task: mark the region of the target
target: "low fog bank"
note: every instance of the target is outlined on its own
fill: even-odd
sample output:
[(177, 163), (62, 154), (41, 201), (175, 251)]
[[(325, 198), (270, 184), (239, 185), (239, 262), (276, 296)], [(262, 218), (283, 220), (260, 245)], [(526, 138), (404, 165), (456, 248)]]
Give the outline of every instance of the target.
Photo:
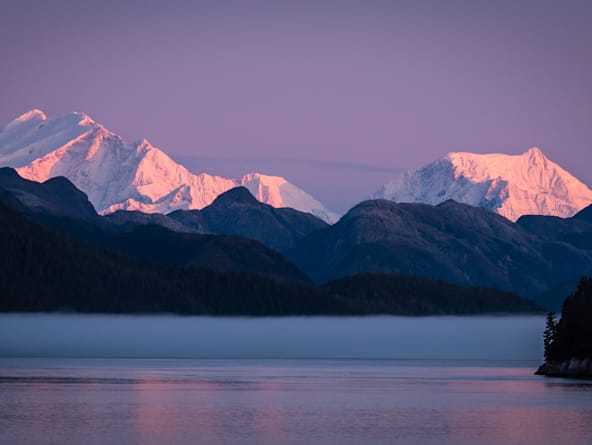
[(0, 314), (0, 357), (85, 357), (172, 358), (332, 358), (385, 359), (463, 359), (486, 360), (540, 360), (542, 356), (542, 331), (544, 327), (544, 316), (476, 317), (352, 317), (226, 318), (161, 316), (75, 315), (33, 314)]

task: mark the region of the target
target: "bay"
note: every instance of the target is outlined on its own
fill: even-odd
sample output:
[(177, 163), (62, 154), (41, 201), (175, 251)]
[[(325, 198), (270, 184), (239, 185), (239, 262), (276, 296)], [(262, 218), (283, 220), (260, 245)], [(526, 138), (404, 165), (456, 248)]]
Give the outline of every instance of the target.
[(222, 318), (158, 316), (105, 316), (0, 314), (0, 442), (8, 444), (310, 444), (579, 444), (592, 442), (592, 384), (585, 381), (545, 378), (532, 375), (541, 359), (544, 317), (482, 317)]

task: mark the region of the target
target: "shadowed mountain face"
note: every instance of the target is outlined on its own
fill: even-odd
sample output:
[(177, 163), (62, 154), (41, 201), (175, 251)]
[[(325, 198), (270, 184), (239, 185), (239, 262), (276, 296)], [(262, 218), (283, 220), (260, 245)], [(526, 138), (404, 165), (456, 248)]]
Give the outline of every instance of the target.
[(167, 215), (171, 218), (193, 228), (200, 229), (205, 232), (219, 234), (237, 235), (257, 240), (281, 252), (285, 252), (294, 246), (296, 242), (313, 231), (323, 228), (328, 227), (328, 224), (312, 215), (289, 208), (275, 208), (257, 201), (245, 187), (238, 187), (221, 195), (209, 206), (200, 211), (177, 211)]
[(178, 232), (203, 233), (226, 235), (234, 235), (256, 240), (275, 250), (285, 253), (295, 246), (298, 241), (313, 231), (327, 227), (328, 224), (312, 215), (289, 208), (276, 208), (260, 202), (244, 187), (237, 187), (218, 196), (212, 204), (201, 210), (178, 210), (167, 215), (151, 214), (145, 214), (138, 212), (118, 212), (106, 216), (107, 220), (129, 230), (140, 225), (156, 224)]
[[(359, 276), (321, 287), (312, 285), (304, 274), (278, 253), (253, 240), (229, 235), (203, 235), (175, 232), (158, 225), (144, 224), (125, 229), (91, 213), (89, 222), (63, 215), (76, 215), (76, 208), (63, 208), (62, 191), (72, 193), (68, 180), (32, 185), (7, 171), (4, 182), (12, 191), (0, 188), (0, 263), (0, 311), (41, 311), (72, 310), (86, 312), (128, 313), (141, 312), (173, 312), (185, 314), (250, 315), (374, 314), (378, 313), (416, 315), (485, 313), (502, 311), (518, 313), (540, 311), (540, 307), (529, 300), (492, 289), (471, 289), (410, 277)], [(239, 190), (217, 203), (218, 208), (251, 207), (250, 195)], [(83, 195), (73, 193), (74, 203), (85, 209)], [(173, 220), (163, 215), (148, 215), (159, 224), (165, 219)], [(145, 224), (147, 215), (132, 213)], [(33, 202), (35, 206), (31, 210), (25, 205)], [(39, 197), (43, 198), (43, 206), (38, 205)]]
[(523, 217), (518, 220), (517, 224), (547, 242), (559, 242), (567, 244), (575, 248), (580, 249), (592, 250), (592, 206), (589, 206), (570, 218), (562, 218), (536, 215)]
[(116, 226), (118, 231), (127, 232), (134, 231), (138, 226), (153, 225), (160, 226), (179, 233), (205, 233), (205, 230), (195, 229), (186, 226), (182, 223), (178, 222), (166, 215), (155, 213), (145, 213), (138, 211), (132, 211), (120, 210), (103, 216), (104, 219), (114, 226)]
[[(168, 267), (143, 261), (95, 246), (43, 225), (34, 222), (0, 202), (0, 247), (3, 253), (0, 257), (0, 280), (2, 287), (0, 294), (0, 312), (47, 311), (69, 311), (115, 313), (146, 313), (171, 312), (185, 314), (240, 315), (286, 315), (355, 313), (351, 308), (307, 285), (300, 285), (255, 274), (215, 271), (192, 267)], [(525, 309), (517, 298), (517, 311)], [(248, 247), (242, 253), (248, 254)]]
[(180, 233), (159, 226), (163, 221), (181, 227), (179, 223), (163, 215), (149, 215), (133, 212), (128, 215), (150, 225), (139, 224), (116, 225), (112, 221), (117, 215), (106, 218), (97, 215), (85, 194), (76, 189), (68, 179), (59, 177), (40, 183), (22, 179), (13, 169), (0, 169), (0, 201), (10, 208), (27, 215), (34, 221), (50, 226), (89, 243), (144, 260), (168, 266), (192, 266), (227, 272), (255, 273), (283, 280), (304, 283), (310, 281), (300, 270), (284, 257), (254, 240), (237, 237)]
[(575, 219), (587, 221), (591, 223), (592, 223), (592, 205), (589, 206), (583, 209), (575, 215), (574, 216)]
[[(88, 243), (156, 264), (172, 267), (192, 266), (223, 272), (253, 273), (297, 283), (306, 283), (309, 279), (301, 270), (319, 282), (364, 272), (394, 274), (423, 277), (464, 285), (491, 287), (530, 296), (535, 296), (572, 281), (577, 276), (592, 271), (592, 223), (587, 220), (587, 209), (570, 219), (551, 217), (525, 217), (514, 223), (488, 210), (450, 201), (434, 206), (423, 204), (398, 204), (385, 200), (366, 201), (355, 207), (332, 227), (311, 215), (289, 209), (278, 209), (259, 202), (244, 188), (237, 188), (223, 194), (202, 211), (178, 211), (168, 215), (120, 212), (104, 217), (98, 216), (84, 195), (62, 177), (40, 184), (25, 180), (9, 169), (0, 170), (0, 200), (9, 207), (27, 215), (30, 219), (56, 228)], [(277, 251), (287, 252), (296, 266)], [(561, 297), (548, 296), (544, 299), (553, 303)]]
[(100, 218), (84, 193), (79, 190), (68, 180), (62, 177), (53, 178), (41, 183), (27, 180), (19, 176), (16, 171), (10, 168), (0, 168), (0, 187), (9, 193), (31, 213), (48, 214), (58, 217), (66, 217), (89, 221), (98, 221)]
[(303, 283), (308, 283), (309, 279), (293, 264), (279, 253), (266, 247), (257, 241), (235, 236), (190, 234), (173, 232), (162, 227), (149, 225), (138, 227), (131, 232), (114, 235), (101, 244), (105, 247), (138, 258), (162, 265), (178, 267), (192, 266), (220, 272), (254, 273), (292, 282)]
[[(68, 311), (114, 313), (146, 313), (171, 312), (183, 314), (237, 315), (357, 315), (380, 313), (416, 315), (463, 314), (498, 312), (530, 313), (540, 311), (540, 307), (521, 297), (490, 289), (471, 289), (409, 277), (382, 277), (369, 275), (349, 278), (345, 283), (331, 283), (322, 287), (277, 280), (257, 274), (215, 271), (192, 267), (173, 267), (154, 264), (94, 246), (30, 220), (0, 202), (0, 284), (0, 312)], [(166, 246), (172, 240), (162, 236), (166, 229), (147, 225), (140, 230), (151, 232), (151, 239), (162, 239), (155, 247), (173, 250), (178, 246)], [(203, 251), (193, 238), (181, 246), (185, 250), (179, 257), (187, 255), (183, 264), (194, 257), (189, 251), (195, 248)], [(254, 242), (223, 237), (232, 244)], [(125, 233), (124, 244), (128, 249), (133, 240)], [(145, 240), (146, 236), (137, 232), (133, 235)], [(217, 237), (202, 237), (206, 243)], [(214, 257), (209, 264), (221, 265)], [(224, 243), (216, 245), (219, 252), (223, 250)], [(248, 254), (249, 249), (243, 245), (243, 253)]]
[[(519, 226), (536, 235), (541, 241), (545, 249), (550, 250), (551, 246), (560, 244), (573, 251), (592, 251), (592, 206), (589, 206), (570, 218), (564, 218), (535, 215), (524, 216), (516, 222)], [(565, 257), (565, 266), (561, 268), (566, 278), (537, 297), (537, 301), (539, 301), (551, 310), (559, 312), (566, 297), (575, 291), (582, 275), (589, 275), (592, 271), (592, 266), (588, 265), (587, 269), (582, 265), (574, 265), (570, 257)]]
[[(503, 312), (512, 307), (518, 310), (541, 312), (542, 307), (530, 300), (512, 293), (481, 287), (463, 287), (440, 281), (435, 281), (423, 278), (406, 276), (363, 273), (331, 281), (323, 285), (322, 289), (333, 295), (339, 295), (341, 301), (350, 301), (364, 308), (369, 313), (389, 313), (393, 307), (399, 307), (399, 313), (406, 315), (435, 314), (455, 313), (460, 314), (479, 313), (483, 307), (489, 307), (492, 312)], [(416, 298), (408, 298), (411, 294)]]
[(375, 272), (422, 276), (467, 285), (488, 286), (534, 296), (580, 271), (585, 272), (592, 264), (592, 255), (588, 251), (554, 240), (542, 240), (535, 234), (488, 210), (448, 201), (436, 206), (421, 204), (398, 204), (384, 200), (365, 201), (354, 208), (335, 225), (309, 235), (292, 251), (291, 258), (315, 280), (320, 281), (361, 272)]

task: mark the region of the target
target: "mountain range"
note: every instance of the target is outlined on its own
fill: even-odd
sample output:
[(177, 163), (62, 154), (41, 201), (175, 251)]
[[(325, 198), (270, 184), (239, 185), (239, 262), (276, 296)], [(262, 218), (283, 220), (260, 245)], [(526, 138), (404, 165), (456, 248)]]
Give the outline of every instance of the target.
[[(202, 173), (194, 174), (145, 139), (129, 143), (82, 112), (49, 118), (40, 110), (34, 109), (16, 118), (0, 131), (0, 166), (15, 167), (22, 177), (41, 182), (53, 177), (64, 176), (86, 194), (97, 211), (102, 214), (125, 210), (165, 214), (178, 210), (203, 209), (222, 193), (238, 186), (245, 186), (257, 200), (277, 208), (291, 208), (312, 214), (331, 224), (338, 220), (339, 216), (309, 194), (279, 176), (271, 176), (258, 173), (248, 173), (234, 179)], [(547, 158), (539, 148), (534, 147), (520, 155), (459, 153), (451, 153), (419, 169), (403, 171), (373, 194), (371, 199), (386, 199), (396, 202), (422, 203), (435, 205), (450, 199), (473, 206), (487, 208), (515, 222), (523, 215), (545, 215), (569, 217), (592, 203), (592, 190), (558, 165)]]
[[(256, 241), (236, 236), (181, 233), (151, 224), (132, 226), (111, 223), (108, 217), (86, 213), (92, 207), (85, 194), (79, 191), (64, 177), (38, 183), (21, 178), (13, 169), (0, 169), (0, 275), (0, 311), (65, 311), (124, 313), (172, 312), (186, 314), (239, 315), (300, 315), (329, 314), (337, 315), (388, 314), (424, 315), (434, 314), (471, 314), (489, 312), (538, 313), (543, 309), (532, 301), (511, 293), (477, 287), (465, 287), (413, 277), (364, 274), (321, 285), (314, 285), (286, 258)], [(246, 192), (244, 188), (233, 191), (243, 196)], [(291, 223), (297, 225), (303, 219), (294, 218)], [(80, 219), (73, 218), (80, 210)], [(251, 196), (248, 202), (258, 202)]]
[[(435, 206), (415, 203), (396, 203), (386, 200), (369, 200), (361, 203), (348, 212), (335, 225), (313, 232), (301, 240), (289, 256), (299, 267), (316, 281), (324, 281), (363, 272), (391, 273), (425, 277), (465, 285), (476, 285), (508, 290), (532, 297), (592, 270), (592, 224), (585, 222), (580, 214), (568, 219), (543, 216), (515, 223), (487, 209), (475, 207), (449, 200)], [(548, 219), (559, 220), (564, 227), (563, 231), (547, 229)], [(577, 234), (569, 234), (570, 227), (577, 227)]]
[[(359, 203), (339, 219), (314, 198), (281, 178), (252, 173), (236, 179), (192, 173), (145, 140), (130, 144), (80, 112), (50, 119), (37, 109), (15, 119), (0, 132), (0, 165), (13, 165), (0, 169), (0, 203), (20, 216), (7, 215), (7, 221), (17, 221), (20, 217), (76, 240), (73, 250), (100, 249), (156, 267), (179, 269), (194, 268), (218, 274), (216, 280), (224, 281), (226, 274), (247, 274), (259, 277), (254, 280), (267, 289), (265, 279), (313, 289), (314, 296), (327, 281), (339, 279), (341, 304), (354, 298), (345, 288), (352, 285), (363, 295), (365, 286), (374, 289), (377, 309), (390, 298), (375, 285), (379, 282), (393, 290), (406, 276), (445, 282), (455, 286), (492, 288), (533, 298), (556, 310), (579, 276), (592, 270), (592, 190), (545, 157), (537, 147), (519, 156), (453, 153), (421, 169), (401, 174), (375, 194), (375, 198)], [(399, 277), (391, 281), (376, 273)], [(422, 282), (418, 289), (433, 286)], [(46, 229), (30, 228), (35, 234)]]
[(317, 200), (282, 177), (251, 173), (232, 179), (202, 173), (194, 174), (144, 139), (130, 144), (83, 113), (72, 113), (64, 116), (49, 118), (40, 110), (34, 109), (16, 118), (0, 132), (0, 166), (15, 167), (22, 177), (41, 182), (56, 176), (68, 177), (80, 190), (85, 192), (99, 213), (109, 213), (119, 210), (138, 210), (148, 213), (166, 213), (180, 209), (200, 209), (211, 203), (221, 193), (238, 186), (246, 186), (257, 199), (276, 207), (289, 207), (313, 214), (328, 222), (334, 222), (338, 217)]
[(237, 187), (221, 194), (208, 206), (200, 210), (177, 210), (166, 215), (158, 214), (148, 214), (137, 211), (118, 211), (104, 216), (105, 220), (119, 227), (121, 231), (131, 231), (141, 226), (148, 225), (159, 225), (175, 232), (204, 234), (235, 235), (256, 240), (273, 249), (286, 254), (295, 246), (298, 241), (313, 231), (330, 226), (326, 222), (310, 214), (289, 208), (275, 208), (259, 201), (244, 187)]
[(372, 195), (376, 199), (386, 199), (397, 202), (415, 202), (435, 205), (450, 199), (474, 206), (487, 208), (513, 221), (524, 215), (546, 215), (569, 217), (592, 203), (592, 190), (587, 186), (562, 168), (547, 158), (539, 148), (534, 147), (520, 155), (459, 153), (450, 153), (442, 158), (419, 169), (404, 171)]
[(295, 265), (276, 251), (255, 240), (237, 236), (221, 236), (199, 233), (178, 233), (155, 224), (143, 224), (132, 229), (111, 223), (110, 219), (97, 214), (84, 193), (80, 191), (66, 178), (52, 178), (42, 184), (22, 178), (11, 168), (0, 168), (0, 202), (30, 219), (98, 247), (125, 254), (141, 260), (166, 266), (186, 267), (190, 266), (225, 272), (253, 273), (291, 282), (306, 283), (310, 281)]
[(104, 216), (96, 214), (85, 194), (79, 191), (65, 178), (56, 178), (40, 183), (20, 178), (14, 169), (2, 168), (0, 172), (0, 201), (34, 221), (101, 248), (165, 267), (197, 267), (223, 273), (249, 273), (300, 285), (313, 281), (320, 284), (335, 279), (366, 273), (416, 277), (446, 282), (462, 286), (477, 286), (517, 293), (537, 299), (543, 294), (546, 307), (557, 308), (566, 296), (553, 289), (565, 289), (565, 284), (592, 270), (592, 229), (591, 206), (569, 219), (546, 216), (523, 217), (515, 223), (489, 210), (450, 201), (435, 206), (413, 203), (396, 203), (386, 200), (371, 200), (360, 203), (332, 226), (309, 214), (291, 209), (277, 209), (258, 201), (244, 188), (236, 188), (222, 194), (210, 205), (201, 210), (180, 210), (167, 215), (120, 211)]

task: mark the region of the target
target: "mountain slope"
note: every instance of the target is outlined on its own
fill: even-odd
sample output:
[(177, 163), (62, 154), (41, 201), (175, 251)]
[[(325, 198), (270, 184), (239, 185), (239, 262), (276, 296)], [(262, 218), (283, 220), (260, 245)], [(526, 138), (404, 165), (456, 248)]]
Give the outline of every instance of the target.
[(321, 287), (331, 295), (337, 295), (341, 301), (350, 302), (363, 308), (369, 313), (391, 313), (412, 316), (426, 314), (468, 314), (485, 313), (484, 308), (493, 313), (530, 311), (535, 312), (544, 312), (543, 308), (529, 299), (510, 293), (483, 287), (463, 287), (440, 281), (436, 281), (418, 277), (362, 273), (328, 282)]
[(138, 210), (149, 213), (166, 213), (179, 209), (200, 209), (211, 203), (220, 193), (243, 184), (260, 200), (276, 207), (290, 207), (317, 215), (323, 219), (333, 222), (337, 217), (313, 197), (289, 183), (283, 178), (252, 173), (237, 179), (231, 179), (205, 174), (194, 174), (175, 162), (162, 151), (154, 147), (146, 140), (128, 143), (83, 113), (73, 113), (62, 117), (49, 118), (39, 110), (32, 110), (9, 123), (0, 133), (0, 166), (16, 167), (22, 177), (41, 182), (56, 176), (64, 176), (71, 180), (77, 187), (88, 195), (89, 199), (100, 213), (109, 213), (118, 210)]
[(118, 211), (104, 216), (109, 222), (119, 227), (124, 231), (130, 231), (139, 226), (150, 225), (158, 225), (177, 232), (226, 235), (234, 235), (259, 241), (268, 247), (286, 254), (298, 241), (313, 231), (327, 227), (327, 223), (309, 213), (302, 212), (289, 208), (274, 208), (255, 199), (248, 189), (241, 187), (237, 187), (221, 194), (209, 205), (200, 210), (179, 210), (172, 212), (167, 215), (142, 213), (137, 211)]
[(581, 272), (592, 269), (592, 252), (566, 243), (553, 240), (542, 240), (518, 225), (488, 210), (448, 201), (435, 206), (413, 203), (395, 203), (385, 200), (365, 201), (353, 208), (334, 225), (312, 233), (300, 242), (290, 255), (297, 265), (318, 282), (362, 272), (389, 273), (420, 276), (459, 284), (491, 287), (533, 296)]
[(578, 249), (592, 250), (592, 206), (589, 206), (570, 218), (562, 218), (549, 216), (535, 215), (529, 215), (521, 217), (517, 222), (519, 226), (538, 236), (541, 240), (568, 244)]
[(113, 218), (98, 216), (84, 194), (67, 179), (62, 177), (53, 178), (43, 183), (39, 183), (21, 178), (13, 169), (0, 168), (0, 204), (36, 222), (95, 246), (126, 254), (139, 259), (167, 266), (187, 267), (192, 266), (219, 272), (252, 273), (280, 280), (299, 283), (308, 283), (309, 279), (291, 262), (274, 250), (268, 248), (258, 241), (235, 236), (209, 235), (190, 233), (180, 233), (152, 223), (164, 219), (173, 224), (180, 224), (164, 215), (154, 214), (147, 215), (130, 212), (134, 220), (140, 217), (148, 218), (147, 224), (127, 226), (110, 222)]
[(86, 195), (75, 187), (72, 183), (65, 178), (61, 177), (52, 178), (42, 183), (25, 179), (19, 176), (15, 170), (10, 168), (0, 168), (0, 189), (10, 193), (28, 212), (49, 214), (56, 217), (65, 217), (96, 222), (100, 219)]
[(199, 211), (185, 211), (181, 210), (170, 213), (168, 217), (186, 226), (208, 233), (236, 235), (257, 240), (268, 246), (281, 252), (286, 252), (295, 245), (297, 241), (315, 230), (327, 227), (326, 223), (310, 214), (287, 208), (275, 208), (257, 201), (245, 187), (238, 187), (222, 194), (210, 205)]
[(401, 174), (384, 186), (372, 196), (377, 199), (387, 199), (397, 202), (416, 202), (434, 205), (449, 199), (475, 206), (483, 207), (496, 212), (513, 221), (517, 220), (520, 216), (529, 214), (568, 217), (592, 203), (592, 190), (559, 166), (548, 159), (539, 148), (533, 147), (521, 155), (457, 153), (450, 153), (441, 159), (417, 170), (410, 170)]
[(0, 203), (0, 248), (4, 254), (0, 256), (0, 280), (2, 287), (0, 294), (0, 312), (29, 311), (67, 311), (117, 313), (144, 313), (171, 312), (185, 314), (238, 315), (289, 315), (354, 313), (351, 309), (308, 285), (300, 285), (268, 278), (257, 274), (227, 273), (190, 267), (166, 267), (156, 264), (151, 264), (94, 246), (33, 222)]
[(157, 264), (168, 266), (181, 267), (191, 266), (218, 272), (233, 272), (255, 274), (294, 283), (306, 283), (310, 282), (309, 278), (305, 275), (291, 262), (279, 253), (266, 247), (257, 241), (236, 236), (191, 234), (174, 232), (159, 226), (141, 226), (130, 232), (120, 233), (106, 239), (100, 245), (105, 248)]
[[(346, 315), (384, 313), (421, 315), (502, 312), (528, 313), (540, 310), (536, 305), (515, 295), (508, 295), (495, 290), (465, 289), (424, 280), (381, 277), (370, 293), (362, 295), (354, 290), (368, 287), (368, 277), (352, 278), (346, 287), (338, 283), (328, 288), (288, 283), (253, 274), (216, 272), (190, 267), (165, 267), (144, 262), (96, 247), (33, 222), (0, 203), (0, 281), (2, 288), (0, 295), (0, 312), (17, 312), (66, 311), (114, 313), (165, 313), (227, 315)], [(383, 281), (388, 283), (388, 295), (384, 290)]]
[[(537, 310), (536, 306), (516, 296), (493, 290), (464, 289), (415, 277), (360, 276), (320, 288), (308, 285), (308, 278), (281, 255), (255, 241), (234, 236), (204, 235), (174, 232), (158, 225), (179, 223), (165, 215), (122, 212), (103, 217), (98, 216), (84, 195), (65, 178), (56, 178), (44, 183), (36, 183), (20, 178), (13, 169), (1, 169), (0, 181), (10, 189), (0, 188), (0, 242), (3, 252), (0, 270), (0, 282), (4, 284), (0, 299), (0, 310), (48, 310), (66, 308), (89, 311), (147, 311), (170, 310), (186, 312), (211, 310), (214, 302), (217, 313), (283, 313), (288, 306), (280, 300), (287, 295), (294, 304), (300, 295), (304, 300), (296, 305), (324, 313), (382, 313), (405, 314), (470, 313), (496, 311), (524, 311)], [(282, 234), (286, 228), (297, 239), (312, 229), (311, 238), (332, 228), (314, 217), (291, 209), (276, 209), (255, 200), (245, 188), (238, 188), (221, 195), (209, 208), (214, 212), (180, 211), (176, 213), (205, 216), (199, 223), (220, 224), (219, 230), (242, 230), (260, 226), (263, 236)], [(465, 215), (478, 232), (500, 234), (510, 239), (503, 226), (513, 224), (499, 216), (492, 214), (502, 225), (481, 222), (465, 207), (452, 202), (438, 207), (448, 207), (448, 220), (440, 221), (441, 229)], [(384, 236), (385, 220), (373, 213), (368, 220), (359, 225), (362, 240)], [(123, 225), (110, 222), (121, 217), (125, 220)], [(404, 237), (410, 239), (410, 230), (401, 230)], [(41, 199), (46, 205), (41, 206), (31, 196)], [(480, 213), (491, 214), (483, 209), (472, 209)], [(406, 218), (410, 225), (417, 225), (416, 221)], [(74, 218), (79, 211), (84, 219)], [(305, 254), (317, 253), (306, 249)]]
[[(138, 211), (133, 211), (117, 210), (119, 211), (104, 215), (103, 218), (123, 232), (129, 232), (134, 230), (139, 226), (154, 225), (163, 227), (175, 232), (186, 233), (207, 233), (207, 231), (188, 227), (181, 223), (176, 221), (168, 216), (158, 213), (145, 213)], [(197, 209), (193, 211), (176, 211), (185, 213), (199, 212)]]

